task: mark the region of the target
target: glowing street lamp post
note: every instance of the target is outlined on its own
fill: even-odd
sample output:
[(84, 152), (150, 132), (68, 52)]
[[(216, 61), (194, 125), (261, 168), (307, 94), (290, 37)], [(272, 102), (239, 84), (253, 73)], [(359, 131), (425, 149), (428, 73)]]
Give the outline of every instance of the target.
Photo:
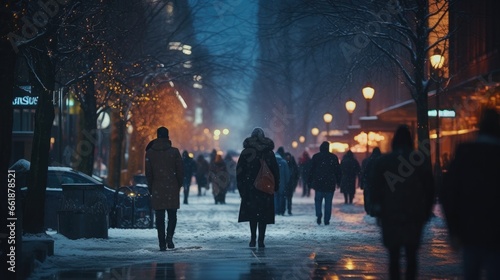
[(319, 129), (316, 127), (315, 127), (311, 129), (311, 133), (314, 137), (314, 144), (316, 147), (317, 141), (317, 137), (319, 134)]
[[(370, 116), (370, 102), (373, 98), (375, 91), (375, 89), (369, 84), (367, 84), (362, 90), (362, 92), (363, 96), (366, 101), (366, 116)], [(366, 135), (366, 155), (368, 158), (369, 154), (369, 133), (367, 130)]]
[(443, 66), (444, 62), (444, 57), (441, 53), (441, 50), (438, 48), (434, 49), (434, 54), (430, 58), (430, 63), (432, 68), (431, 75), (432, 79), (436, 82), (437, 85), (435, 94), (436, 104), (436, 132), (435, 165), (435, 174), (437, 181), (439, 187), (442, 172), (441, 168), (440, 151), (440, 106), (439, 93), (441, 85), (442, 74), (441, 70)]
[(346, 109), (349, 114), (349, 125), (352, 125), (352, 115), (356, 107), (356, 103), (353, 100), (349, 99), (345, 104)]
[(370, 116), (370, 102), (372, 99), (374, 95), (375, 91), (373, 87), (369, 84), (367, 84), (362, 90), (363, 97), (365, 98), (366, 102), (366, 116)]
[(323, 119), (326, 125), (326, 140), (328, 140), (329, 133), (330, 129), (329, 126), (333, 119), (333, 115), (329, 113), (325, 113), (323, 116)]

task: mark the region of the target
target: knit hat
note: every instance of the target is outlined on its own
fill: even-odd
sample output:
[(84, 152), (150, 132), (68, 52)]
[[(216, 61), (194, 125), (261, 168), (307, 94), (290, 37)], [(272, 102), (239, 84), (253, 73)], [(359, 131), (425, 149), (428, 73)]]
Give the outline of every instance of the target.
[(169, 132), (167, 128), (162, 126), (157, 129), (157, 138), (167, 138), (168, 140), (169, 136)]

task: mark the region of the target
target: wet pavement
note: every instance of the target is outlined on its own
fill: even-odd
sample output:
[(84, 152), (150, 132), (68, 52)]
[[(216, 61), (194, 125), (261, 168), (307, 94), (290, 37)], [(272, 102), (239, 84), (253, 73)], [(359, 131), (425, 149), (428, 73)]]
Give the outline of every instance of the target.
[[(268, 226), (266, 237), (266, 248), (248, 248), (248, 223), (235, 223), (240, 202), (236, 194), (228, 194), (227, 205), (214, 206), (209, 197), (193, 197), (189, 205), (182, 205), (178, 217), (179, 221), (175, 239), (176, 249), (158, 252), (155, 236), (155, 229), (118, 230), (110, 229), (110, 238), (106, 240), (69, 241), (55, 234), (55, 256), (49, 258), (36, 272), (31, 279), (180, 279), (373, 279), (387, 279), (387, 254), (381, 244), (380, 235), (375, 219), (364, 214), (362, 196), (359, 191), (354, 205), (344, 205), (341, 195), (336, 193), (331, 224), (327, 226), (315, 224), (313, 197), (294, 197), (294, 216), (276, 216), (276, 224)], [(461, 279), (460, 262), (458, 254), (450, 249), (446, 241), (447, 234), (441, 211), (436, 207), (435, 216), (426, 228), (419, 257), (419, 279)], [(143, 242), (133, 241), (142, 238)]]

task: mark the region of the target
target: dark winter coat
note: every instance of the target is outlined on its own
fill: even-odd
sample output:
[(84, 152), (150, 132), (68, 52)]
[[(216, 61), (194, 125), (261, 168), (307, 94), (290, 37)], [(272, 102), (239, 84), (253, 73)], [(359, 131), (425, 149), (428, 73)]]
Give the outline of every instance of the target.
[(197, 157), (197, 162), (196, 160), (197, 167), (195, 175), (196, 181), (198, 186), (201, 187), (208, 188), (208, 183), (209, 165), (208, 161), (201, 155)]
[(340, 185), (340, 189), (342, 193), (346, 193), (355, 194), (356, 180), (359, 176), (360, 172), (360, 166), (358, 161), (354, 157), (353, 152), (348, 152), (343, 158), (340, 164), (342, 172), (342, 179)]
[(362, 164), (361, 177), (360, 181), (361, 181), (360, 187), (363, 189), (364, 203), (364, 208), (367, 214), (372, 215), (371, 193), (372, 189), (371, 184), (368, 178), (372, 177), (373, 172), (376, 160), (382, 155), (379, 149), (375, 148), (371, 155), (367, 158), (363, 160)]
[(274, 195), (264, 193), (256, 189), (253, 184), (260, 168), (260, 158), (264, 159), (275, 179), (275, 192), (278, 192), (280, 175), (277, 161), (273, 151), (274, 147), (274, 142), (270, 139), (266, 137), (250, 137), (245, 139), (243, 145), (244, 149), (239, 158), (237, 164), (237, 187), (241, 197), (241, 201), (238, 222), (255, 221), (262, 222), (268, 224), (274, 224), (275, 220), (274, 199)]
[(294, 158), (291, 154), (287, 153), (285, 155), (287, 160), (290, 172), (290, 180), (285, 191), (285, 195), (288, 197), (292, 197), (294, 193), (298, 183), (300, 177), (300, 173), (299, 168)]
[(216, 196), (227, 191), (227, 187), (229, 186), (230, 178), (229, 173), (227, 169), (226, 164), (218, 155), (215, 160), (210, 164), (209, 181), (212, 185), (212, 191), (214, 196)]
[(156, 210), (167, 209), (177, 209), (180, 207), (179, 192), (182, 185), (184, 175), (182, 159), (179, 150), (176, 148), (171, 146), (171, 142), (166, 138), (156, 138), (151, 146), (146, 150), (145, 165), (145, 173), (147, 180), (149, 190), (152, 196), (151, 199), (152, 208)]
[(311, 167), (308, 181), (311, 188), (321, 192), (334, 192), (336, 187), (341, 181), (342, 175), (340, 166), (338, 158), (335, 154), (329, 152), (329, 146), (328, 142), (324, 142), (320, 147), (320, 152), (313, 155), (311, 162)]
[(304, 181), (308, 182), (307, 181), (309, 177), (311, 165), (311, 159), (308, 157), (304, 156), (300, 158), (298, 166), (299, 168), (300, 175)]
[(434, 188), (432, 174), (429, 168), (425, 168), (425, 164), (419, 163), (415, 164), (414, 158), (410, 156), (412, 152), (411, 149), (403, 149), (394, 151), (386, 155), (380, 157), (375, 163), (373, 177), (369, 179), (373, 189), (371, 193), (371, 202), (373, 206), (374, 215), (380, 219), (382, 231), (383, 243), (386, 247), (398, 247), (407, 244), (419, 245), (423, 227), (431, 215), (434, 196)]
[(183, 166), (184, 170), (184, 184), (185, 184), (189, 185), (193, 176), (195, 173), (197, 168), (196, 163), (189, 155), (185, 150), (182, 155)]
[(280, 194), (284, 195), (286, 191), (286, 189), (290, 181), (290, 170), (287, 161), (278, 153), (275, 154), (275, 155), (279, 170), (280, 177), (279, 180), (279, 190)]
[(500, 250), (500, 223), (498, 203), (500, 202), (500, 139), (481, 137), (475, 142), (460, 144), (456, 150), (454, 159), (450, 162), (450, 167), (444, 178), (442, 192), (440, 196), (450, 235), (458, 239), (464, 246), (471, 246)]

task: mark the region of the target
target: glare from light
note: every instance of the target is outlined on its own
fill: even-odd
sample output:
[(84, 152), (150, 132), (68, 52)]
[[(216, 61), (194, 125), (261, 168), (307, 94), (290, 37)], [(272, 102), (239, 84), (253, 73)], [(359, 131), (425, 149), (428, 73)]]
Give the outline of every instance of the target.
[(319, 133), (319, 129), (316, 127), (315, 127), (311, 129), (311, 133), (313, 136), (317, 136)]
[(230, 130), (226, 128), (222, 130), (222, 132), (224, 135), (228, 135), (230, 131), (228, 131)]
[(348, 100), (345, 104), (346, 109), (348, 112), (349, 113), (353, 113), (356, 107), (356, 103), (352, 100)]
[(333, 115), (329, 113), (325, 113), (323, 116), (323, 119), (325, 123), (331, 123), (333, 119)]
[(306, 142), (305, 141), (305, 137), (304, 136), (300, 136), (299, 138), (299, 142), (302, 143)]
[(363, 97), (367, 100), (371, 100), (373, 98), (375, 91), (375, 89), (369, 84), (368, 84), (362, 89)]
[(431, 65), (434, 69), (440, 69), (443, 67), (445, 60), (444, 56), (441, 54), (441, 50), (439, 48), (435, 48), (437, 49), (434, 49), (434, 54), (430, 57), (430, 61)]

